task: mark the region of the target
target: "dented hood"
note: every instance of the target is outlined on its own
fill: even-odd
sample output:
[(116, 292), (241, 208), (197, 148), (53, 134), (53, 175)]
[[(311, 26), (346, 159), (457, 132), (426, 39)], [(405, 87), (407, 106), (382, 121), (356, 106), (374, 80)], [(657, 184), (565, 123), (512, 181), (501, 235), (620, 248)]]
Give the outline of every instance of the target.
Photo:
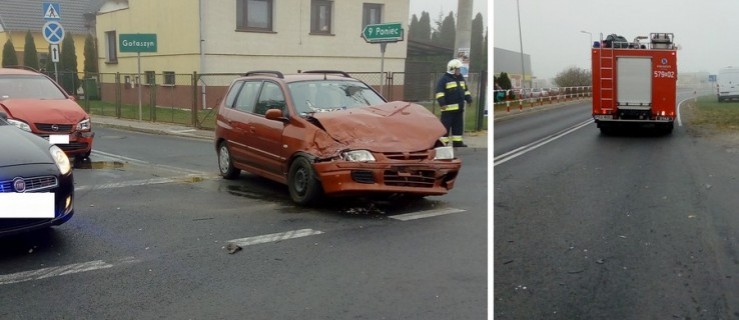
[(4, 100), (0, 100), (0, 111), (6, 109), (10, 118), (20, 119), (30, 123), (45, 123), (68, 124), (74, 124), (88, 117), (86, 113), (76, 102), (67, 99), (55, 100), (23, 99), (8, 99)]
[(384, 104), (323, 113), (317, 113), (313, 115), (321, 124), (329, 136), (338, 142), (352, 149), (364, 149), (377, 152), (404, 152), (426, 150), (434, 147), (435, 143), (446, 131), (437, 117), (421, 105), (398, 101)]

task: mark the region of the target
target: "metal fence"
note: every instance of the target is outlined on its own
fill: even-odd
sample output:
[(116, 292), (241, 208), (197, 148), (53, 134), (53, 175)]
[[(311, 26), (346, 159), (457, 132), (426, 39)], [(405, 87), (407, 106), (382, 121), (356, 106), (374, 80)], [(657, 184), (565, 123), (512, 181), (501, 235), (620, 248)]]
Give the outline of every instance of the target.
[[(63, 72), (57, 74), (49, 73), (52, 79), (59, 78), (58, 82), (71, 94), (77, 96), (79, 104), (90, 114), (157, 122), (176, 123), (211, 130), (215, 124), (215, 108), (224, 96), (231, 82), (244, 74), (238, 73), (185, 74), (144, 72), (140, 77), (135, 73), (103, 73), (91, 74)], [(443, 73), (366, 72), (348, 72), (351, 76), (368, 84), (378, 91), (389, 101), (399, 100), (416, 102), (427, 107), (433, 112), (438, 113), (438, 107), (434, 98), (436, 83)], [(485, 74), (475, 73), (468, 76), (467, 81), (469, 89), (476, 101), (484, 101)], [(486, 130), (483, 119), (485, 115), (477, 106), (482, 104), (475, 103), (469, 110), (475, 121), (474, 130)]]

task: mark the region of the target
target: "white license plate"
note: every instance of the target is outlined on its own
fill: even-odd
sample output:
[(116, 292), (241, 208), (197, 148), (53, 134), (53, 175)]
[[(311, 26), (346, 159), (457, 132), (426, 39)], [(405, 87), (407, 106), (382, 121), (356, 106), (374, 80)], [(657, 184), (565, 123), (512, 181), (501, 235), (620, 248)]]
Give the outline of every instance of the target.
[(50, 144), (69, 144), (69, 135), (50, 135), (48, 139)]
[(0, 193), (0, 218), (52, 218), (55, 216), (54, 211), (54, 193)]

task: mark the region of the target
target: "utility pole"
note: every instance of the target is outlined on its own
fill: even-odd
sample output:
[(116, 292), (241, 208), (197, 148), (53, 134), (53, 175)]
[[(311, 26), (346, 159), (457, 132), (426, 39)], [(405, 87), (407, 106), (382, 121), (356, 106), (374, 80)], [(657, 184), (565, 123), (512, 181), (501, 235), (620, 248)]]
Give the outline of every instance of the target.
[(473, 5), (473, 0), (458, 0), (457, 19), (454, 58), (460, 59), (467, 70), (462, 70), (462, 73), (466, 78), (469, 72), (470, 57), (471, 39), (471, 28)]

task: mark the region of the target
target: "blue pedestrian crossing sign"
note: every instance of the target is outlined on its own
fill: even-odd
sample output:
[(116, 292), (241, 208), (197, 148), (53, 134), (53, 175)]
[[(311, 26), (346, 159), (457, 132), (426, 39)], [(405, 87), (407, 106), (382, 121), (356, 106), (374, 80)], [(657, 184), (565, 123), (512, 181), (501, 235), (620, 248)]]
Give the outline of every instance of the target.
[(42, 29), (42, 33), (45, 40), (51, 44), (57, 44), (61, 43), (64, 38), (64, 30), (62, 26), (59, 22), (55, 21), (49, 21), (44, 24)]
[(43, 7), (44, 19), (48, 21), (56, 21), (61, 20), (60, 11), (60, 4), (58, 3), (43, 3)]

